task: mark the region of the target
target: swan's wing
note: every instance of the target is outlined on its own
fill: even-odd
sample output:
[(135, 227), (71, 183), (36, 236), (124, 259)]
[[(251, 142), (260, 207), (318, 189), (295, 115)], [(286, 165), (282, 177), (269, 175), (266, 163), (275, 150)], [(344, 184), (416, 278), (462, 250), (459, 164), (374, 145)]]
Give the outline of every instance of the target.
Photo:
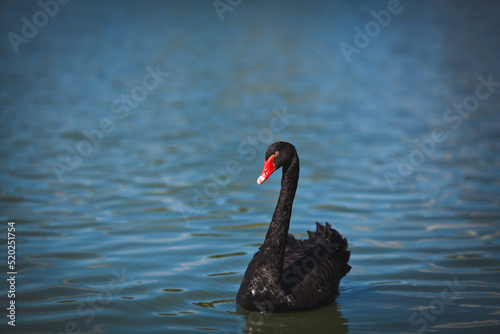
[(302, 309), (309, 308), (308, 303), (312, 307), (317, 307), (319, 304), (326, 305), (334, 301), (338, 294), (338, 288), (341, 278), (347, 274), (351, 268), (347, 263), (351, 254), (347, 249), (347, 240), (343, 237), (327, 223), (325, 227), (318, 223), (316, 232), (309, 232), (309, 239), (302, 241), (298, 240), (292, 241), (285, 254), (282, 282), (283, 289), (288, 297), (290, 306)]

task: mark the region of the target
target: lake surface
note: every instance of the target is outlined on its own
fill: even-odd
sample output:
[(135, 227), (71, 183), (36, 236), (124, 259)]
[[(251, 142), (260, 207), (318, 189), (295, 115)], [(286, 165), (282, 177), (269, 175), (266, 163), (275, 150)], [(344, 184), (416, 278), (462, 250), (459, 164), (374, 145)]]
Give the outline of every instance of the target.
[[(0, 200), (2, 269), (0, 333), (498, 333), (500, 326), (500, 41), (500, 6), (494, 1), (400, 1), (355, 1), (350, 4), (326, 1), (242, 1), (215, 8), (212, 1), (123, 1), (107, 2), (75, 0), (43, 9), (36, 1), (7, 1), (0, 4), (0, 104)], [(261, 171), (266, 147), (277, 139), (294, 143), (301, 159), (301, 175), (289, 232), (304, 239), (317, 222), (331, 222), (349, 241), (352, 271), (341, 281), (341, 293), (336, 303), (310, 312), (263, 315), (237, 310), (235, 297), (247, 265), (264, 238), (278, 196), (281, 172), (259, 187), (255, 182)], [(15, 298), (8, 297), (7, 250), (9, 220), (15, 222), (16, 259)], [(16, 307), (15, 328), (4, 312), (13, 299)]]

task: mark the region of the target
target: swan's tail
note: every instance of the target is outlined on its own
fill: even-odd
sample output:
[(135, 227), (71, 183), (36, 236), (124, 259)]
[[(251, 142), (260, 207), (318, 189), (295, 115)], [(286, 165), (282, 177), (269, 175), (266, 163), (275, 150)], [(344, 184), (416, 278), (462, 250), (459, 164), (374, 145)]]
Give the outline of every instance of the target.
[(329, 246), (333, 248), (339, 259), (341, 263), (343, 273), (342, 277), (350, 271), (351, 267), (348, 263), (350, 256), (350, 251), (348, 251), (348, 243), (347, 239), (342, 236), (338, 231), (332, 228), (328, 221), (324, 226), (316, 222), (316, 232), (308, 231), (309, 239), (310, 242), (327, 242)]

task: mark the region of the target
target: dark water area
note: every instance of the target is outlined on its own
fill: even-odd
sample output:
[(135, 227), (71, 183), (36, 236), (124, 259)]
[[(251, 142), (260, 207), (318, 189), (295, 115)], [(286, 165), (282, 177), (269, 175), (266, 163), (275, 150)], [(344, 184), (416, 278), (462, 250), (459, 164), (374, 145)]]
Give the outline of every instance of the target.
[[(1, 333), (418, 333), (497, 333), (500, 328), (500, 38), (500, 4), (495, 1), (271, 1), (3, 1), (0, 5), (0, 233), (0, 277)], [(316, 222), (329, 222), (349, 240), (352, 271), (342, 280), (340, 297), (331, 305), (311, 312), (262, 314), (238, 310), (234, 300), (248, 262), (263, 241), (278, 196), (280, 172), (258, 187), (255, 181), (261, 172), (266, 146), (279, 139), (295, 144), (301, 160), (301, 173), (290, 229), (297, 238), (305, 238)], [(8, 268), (8, 242), (15, 240), (15, 266)], [(10, 304), (15, 300), (15, 327), (9, 324)], [(10, 277), (15, 276), (15, 296), (9, 297)]]

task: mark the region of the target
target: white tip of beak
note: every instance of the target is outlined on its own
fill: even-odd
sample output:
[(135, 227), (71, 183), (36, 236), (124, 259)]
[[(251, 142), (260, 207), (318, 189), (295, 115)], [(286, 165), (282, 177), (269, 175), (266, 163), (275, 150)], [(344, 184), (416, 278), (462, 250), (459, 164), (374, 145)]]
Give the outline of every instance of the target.
[(266, 180), (265, 179), (262, 175), (257, 179), (257, 184), (259, 185)]

